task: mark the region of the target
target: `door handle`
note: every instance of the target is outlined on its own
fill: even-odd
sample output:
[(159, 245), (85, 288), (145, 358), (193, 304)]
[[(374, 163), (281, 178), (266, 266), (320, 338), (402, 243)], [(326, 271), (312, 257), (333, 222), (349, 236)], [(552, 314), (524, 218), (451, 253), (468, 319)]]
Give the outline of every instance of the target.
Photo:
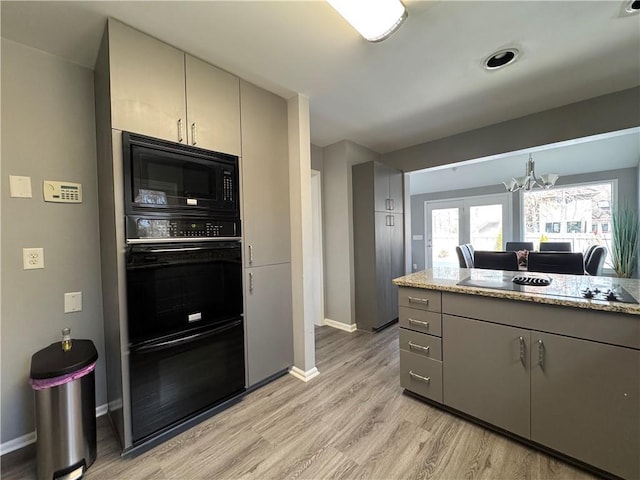
[(394, 201), (393, 199), (389, 199), (390, 210), (394, 210), (395, 209), (394, 206)]
[(523, 366), (526, 366), (525, 353), (526, 347), (524, 339), (521, 335), (519, 338), (520, 356), (520, 360)]
[(196, 124), (194, 121), (191, 126), (191, 135), (192, 145), (194, 145), (195, 146), (197, 142), (196, 137)]
[(253, 292), (254, 284), (254, 275), (251, 271), (249, 274), (249, 292)]
[(539, 339), (537, 343), (538, 343), (538, 363), (541, 368), (544, 369), (545, 354), (544, 349), (544, 344), (542, 339)]
[(180, 117), (177, 122), (178, 134), (178, 142), (181, 143), (183, 142), (183, 131), (182, 120)]
[(250, 245), (248, 246), (249, 250), (249, 258), (248, 263), (251, 265), (253, 262), (253, 249), (252, 245)]

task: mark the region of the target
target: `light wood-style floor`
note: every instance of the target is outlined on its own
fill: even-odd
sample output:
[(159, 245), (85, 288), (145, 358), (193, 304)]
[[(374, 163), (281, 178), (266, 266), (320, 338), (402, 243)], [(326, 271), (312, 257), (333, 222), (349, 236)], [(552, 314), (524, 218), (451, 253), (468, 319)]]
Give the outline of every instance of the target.
[[(109, 479), (260, 479), (478, 479), (592, 479), (596, 478), (567, 464), (428, 405), (404, 393), (399, 384), (398, 329), (395, 325), (377, 334), (347, 333), (328, 327), (316, 328), (317, 365), (321, 375), (306, 384), (287, 375), (248, 395), (239, 403), (178, 436), (135, 458), (120, 458), (117, 445), (105, 417), (98, 418), (98, 459), (85, 475), (86, 480)], [(33, 448), (2, 457), (2, 480), (36, 479)]]

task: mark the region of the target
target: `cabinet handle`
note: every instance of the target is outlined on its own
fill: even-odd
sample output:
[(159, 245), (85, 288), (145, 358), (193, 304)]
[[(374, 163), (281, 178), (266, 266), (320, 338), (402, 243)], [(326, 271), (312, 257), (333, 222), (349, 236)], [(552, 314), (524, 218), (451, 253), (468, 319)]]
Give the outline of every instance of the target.
[(253, 292), (254, 284), (254, 275), (251, 271), (251, 273), (249, 273), (249, 292)]
[(426, 383), (430, 383), (430, 377), (426, 377), (415, 373), (413, 371), (409, 371), (409, 374), (411, 377), (424, 382)]
[(391, 199), (387, 198), (385, 200), (385, 208), (386, 210), (390, 210), (390, 205), (389, 200)]
[(409, 340), (408, 345), (410, 349), (412, 348), (421, 350), (425, 352), (429, 353), (430, 349), (430, 347), (428, 346), (424, 346), (416, 344), (410, 341)]
[(177, 123), (178, 133), (178, 141), (179, 143), (183, 142), (183, 135), (182, 120), (183, 119), (179, 118)]
[(543, 342), (540, 338), (538, 341), (538, 363), (542, 369), (543, 367), (544, 369), (544, 344)]
[(520, 360), (523, 366), (526, 366), (525, 361), (526, 363), (525, 356), (525, 351), (526, 347), (524, 339), (521, 335), (519, 338), (520, 356)]
[(428, 306), (429, 304), (429, 299), (414, 297), (408, 296), (409, 303), (419, 303)]
[(390, 226), (395, 226), (395, 217), (392, 215), (388, 216), (390, 217)]
[(429, 322), (422, 321), (414, 319), (409, 317), (408, 320), (410, 324), (416, 324), (421, 325), (428, 329), (429, 325)]
[(389, 203), (390, 207), (389, 210), (393, 210), (395, 209), (394, 206), (394, 201), (393, 199), (389, 199)]
[(194, 145), (195, 146), (197, 142), (196, 137), (196, 124), (194, 121), (191, 126), (191, 133), (192, 145)]
[(253, 249), (252, 245), (250, 245), (248, 246), (249, 250), (249, 258), (248, 263), (251, 265), (253, 262)]

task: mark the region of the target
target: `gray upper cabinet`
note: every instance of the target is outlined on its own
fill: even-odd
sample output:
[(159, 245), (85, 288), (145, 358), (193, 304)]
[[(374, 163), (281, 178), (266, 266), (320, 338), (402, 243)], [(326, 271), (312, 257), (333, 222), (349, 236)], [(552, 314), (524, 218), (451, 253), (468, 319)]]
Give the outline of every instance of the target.
[(184, 53), (177, 49), (159, 41), (117, 21), (109, 18), (108, 27), (112, 128), (128, 131), (177, 142), (184, 136), (186, 123)]
[(242, 155), (243, 225), (244, 230), (245, 266), (251, 267), (290, 262), (290, 237), (287, 104), (284, 99), (247, 82), (241, 81)]
[(240, 123), (239, 78), (232, 75), (187, 54), (185, 58), (187, 117), (187, 137), (191, 145), (207, 149), (241, 156)]
[(573, 338), (537, 332), (532, 332), (531, 367), (531, 439), (565, 454), (627, 479), (638, 479), (640, 475), (640, 351)]
[(526, 438), (530, 436), (530, 385), (529, 362), (527, 352), (530, 334), (528, 330), (446, 315), (443, 315), (443, 354), (446, 360), (443, 364), (443, 384), (445, 404)]
[(398, 213), (403, 213), (403, 177), (402, 172), (384, 164), (376, 162), (371, 162), (370, 166), (373, 170), (374, 182), (374, 193), (375, 211), (382, 211)]
[(112, 128), (123, 130), (240, 156), (240, 140), (239, 79), (234, 76), (115, 20), (109, 19), (109, 47), (111, 94)]
[(369, 162), (352, 166), (355, 285), (355, 308), (356, 322), (359, 329), (371, 331), (380, 328), (398, 318), (397, 287), (392, 284), (392, 279), (404, 275), (404, 233), (402, 207), (402, 196), (399, 201), (392, 202), (389, 193), (389, 177), (391, 173), (402, 177), (402, 173), (376, 162)]

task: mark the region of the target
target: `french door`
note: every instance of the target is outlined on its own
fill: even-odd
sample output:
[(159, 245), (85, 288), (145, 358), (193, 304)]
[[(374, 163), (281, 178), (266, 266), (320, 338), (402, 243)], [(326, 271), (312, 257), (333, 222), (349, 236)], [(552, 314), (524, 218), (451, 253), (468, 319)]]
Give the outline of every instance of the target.
[(511, 238), (511, 197), (508, 193), (475, 197), (469, 197), (462, 199), (435, 201), (425, 201), (425, 267), (429, 268), (445, 266), (454, 267), (459, 267), (455, 246), (465, 243), (471, 243), (475, 250), (503, 250), (505, 236)]

